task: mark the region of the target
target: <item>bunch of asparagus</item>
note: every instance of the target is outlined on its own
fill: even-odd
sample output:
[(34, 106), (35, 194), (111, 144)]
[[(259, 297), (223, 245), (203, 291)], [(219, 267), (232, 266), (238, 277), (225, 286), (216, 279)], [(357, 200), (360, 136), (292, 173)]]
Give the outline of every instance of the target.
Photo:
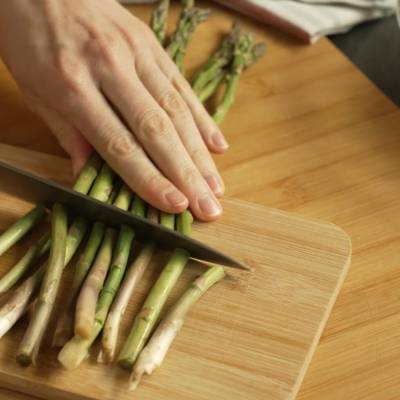
[[(8, 294), (0, 309), (0, 339), (29, 309), (33, 310), (16, 358), (21, 365), (35, 364), (54, 310), (60, 290), (63, 272), (86, 239), (74, 268), (72, 286), (68, 291), (67, 302), (61, 307), (53, 338), (53, 346), (61, 348), (57, 359), (67, 369), (77, 368), (87, 356), (94, 341), (101, 335), (102, 349), (98, 360), (111, 363), (116, 357), (121, 320), (137, 286), (157, 249), (152, 241), (143, 244), (137, 252), (134, 243), (135, 232), (129, 226), (122, 226), (118, 232), (97, 221), (92, 224), (80, 217), (68, 218), (68, 211), (60, 204), (54, 204), (50, 217), (50, 228), (0, 280), (0, 295)], [(184, 270), (190, 256), (184, 249), (175, 249), (150, 291), (134, 321), (130, 332), (118, 356), (118, 364), (131, 372), (131, 388), (135, 388), (144, 374), (149, 374), (160, 365), (173, 340), (179, 332), (188, 311), (199, 298), (214, 284), (224, 277), (223, 267), (211, 267), (194, 282), (160, 322), (160, 315), (171, 292)], [(241, 33), (239, 25), (234, 23), (231, 31), (223, 41), (221, 46), (195, 76), (193, 88), (203, 102), (215, 94), (220, 85), (225, 84), (226, 88), (213, 118), (219, 123), (224, 119), (234, 99), (238, 81), (243, 70), (259, 59), (264, 54), (265, 44), (256, 44), (250, 35)], [(193, 219), (188, 209), (177, 216), (156, 211), (130, 190), (98, 155), (94, 154), (82, 170), (74, 185), (74, 190), (111, 204), (186, 235), (190, 235)], [(151, 25), (159, 41), (165, 45), (168, 53), (182, 71), (186, 49), (199, 23), (208, 18), (209, 12), (195, 7), (193, 0), (183, 0), (183, 9), (176, 29), (167, 41), (166, 34), (169, 0), (161, 0), (153, 14)], [(38, 226), (45, 219), (46, 209), (39, 205), (0, 235), (0, 256)], [(46, 257), (48, 259), (38, 266), (38, 262)], [(130, 262), (133, 253), (136, 257)]]

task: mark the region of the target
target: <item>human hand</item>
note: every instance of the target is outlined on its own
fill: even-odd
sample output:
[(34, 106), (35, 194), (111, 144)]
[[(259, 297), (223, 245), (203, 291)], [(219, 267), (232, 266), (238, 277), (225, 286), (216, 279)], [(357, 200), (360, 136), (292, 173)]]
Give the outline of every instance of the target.
[(223, 194), (224, 186), (209, 151), (221, 153), (228, 148), (224, 137), (195, 95), (187, 82), (161, 47), (148, 27), (114, 0), (82, 0), (78, 2), (67, 0), (14, 0), (10, 2), (0, 2), (0, 53), (26, 98), (29, 106), (44, 120), (72, 159), (74, 171), (78, 172), (88, 157), (93, 146), (130, 187), (153, 206), (168, 212), (180, 212), (189, 205), (193, 213), (201, 220), (214, 220), (223, 212), (216, 197)]

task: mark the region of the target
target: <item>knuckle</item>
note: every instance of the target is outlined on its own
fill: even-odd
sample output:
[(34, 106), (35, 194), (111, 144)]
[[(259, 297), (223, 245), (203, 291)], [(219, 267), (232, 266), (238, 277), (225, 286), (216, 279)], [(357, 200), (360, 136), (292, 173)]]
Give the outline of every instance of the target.
[(55, 67), (55, 77), (64, 87), (67, 91), (75, 93), (81, 93), (84, 85), (85, 75), (85, 69), (83, 63), (74, 55), (69, 51), (61, 50), (56, 56), (54, 65)]
[(165, 186), (164, 180), (162, 177), (155, 173), (149, 173), (147, 174), (143, 174), (143, 178), (141, 184), (142, 188), (144, 188), (148, 192), (157, 194), (161, 194)]
[(172, 90), (165, 93), (161, 96), (161, 106), (166, 112), (172, 116), (183, 114), (188, 112), (188, 108), (186, 104), (180, 95), (176, 92)]
[(188, 186), (192, 186), (191, 187), (196, 186), (196, 184), (198, 180), (199, 175), (195, 168), (191, 166), (184, 166), (183, 168), (182, 166), (180, 173), (182, 181), (183, 182)]
[(189, 90), (191, 91), (192, 90), (190, 85), (188, 81), (182, 76), (177, 74), (174, 74), (174, 76), (172, 76), (171, 80), (173, 84), (180, 93), (185, 92)]
[(139, 131), (145, 141), (157, 141), (161, 139), (165, 139), (171, 132), (170, 125), (168, 119), (161, 110), (152, 109), (145, 112), (139, 119)]
[(198, 165), (202, 163), (207, 159), (207, 155), (206, 151), (202, 148), (196, 148), (189, 151), (189, 154), (195, 164)]
[(121, 159), (129, 158), (141, 151), (141, 147), (138, 143), (132, 136), (120, 134), (112, 134), (108, 139), (107, 147), (107, 151), (110, 156), (115, 157)]

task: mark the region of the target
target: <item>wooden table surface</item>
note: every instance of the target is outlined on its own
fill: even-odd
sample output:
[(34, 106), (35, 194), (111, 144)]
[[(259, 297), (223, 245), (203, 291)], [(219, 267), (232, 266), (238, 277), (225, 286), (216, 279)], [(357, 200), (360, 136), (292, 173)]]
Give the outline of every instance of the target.
[[(352, 238), (354, 254), (351, 268), (298, 396), (298, 400), (340, 400), (345, 398), (355, 400), (393, 400), (399, 398), (400, 386), (400, 111), (325, 38), (312, 46), (303, 46), (281, 34), (241, 17), (245, 27), (269, 42), (268, 56), (245, 74), (241, 82), (236, 103), (222, 127), (232, 147), (225, 156), (216, 158), (227, 187), (227, 195), (333, 222), (342, 227)], [(8, 73), (0, 66), (0, 137), (2, 142), (62, 155), (61, 150), (46, 128), (26, 108)], [(200, 63), (215, 46), (220, 33), (227, 30), (234, 13), (209, 5), (215, 12), (210, 21), (201, 28), (189, 52), (188, 72)], [(0, 399), (27, 400), (25, 396), (0, 391)], [(139, 15), (148, 18), (149, 7), (133, 7)]]

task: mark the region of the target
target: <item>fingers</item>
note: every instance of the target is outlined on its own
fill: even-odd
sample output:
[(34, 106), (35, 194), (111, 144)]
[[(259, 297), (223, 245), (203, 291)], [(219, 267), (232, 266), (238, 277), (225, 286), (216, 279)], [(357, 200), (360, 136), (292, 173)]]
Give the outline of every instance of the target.
[(224, 185), (213, 160), (195, 123), (192, 115), (186, 103), (172, 84), (168, 81), (155, 63), (151, 62), (147, 62), (139, 60), (137, 71), (140, 78), (150, 93), (164, 111), (168, 114), (188, 153), (213, 192), (220, 197), (224, 192)]
[(164, 51), (159, 51), (155, 50), (156, 54), (156, 59), (160, 68), (163, 72), (167, 80), (175, 87), (187, 104), (191, 112), (199, 130), (208, 148), (215, 153), (223, 153), (227, 150), (229, 146), (224, 136), (203, 105), (196, 96), (189, 84), (179, 71), (173, 62)]
[(83, 133), (87, 139), (107, 162), (134, 191), (155, 207), (167, 212), (176, 213), (183, 211), (189, 205), (186, 197), (163, 176), (150, 160), (139, 143), (132, 135), (113, 111), (102, 95), (95, 86), (85, 85), (85, 92), (71, 100), (68, 105), (64, 105), (66, 114)]
[(200, 220), (214, 220), (222, 213), (222, 209), (218, 201), (205, 180), (202, 176), (188, 153), (174, 127), (172, 121), (147, 90), (134, 71), (128, 75), (118, 74), (111, 76), (105, 75), (101, 80), (102, 91), (112, 103), (120, 112), (149, 156), (168, 179), (174, 183), (178, 189), (186, 195), (192, 211)]
[(78, 131), (70, 124), (58, 113), (50, 108), (36, 103), (30, 105), (34, 112), (42, 118), (51, 131), (57, 138), (60, 144), (71, 158), (72, 168), (74, 178), (78, 175), (93, 151), (92, 147), (82, 134)]

